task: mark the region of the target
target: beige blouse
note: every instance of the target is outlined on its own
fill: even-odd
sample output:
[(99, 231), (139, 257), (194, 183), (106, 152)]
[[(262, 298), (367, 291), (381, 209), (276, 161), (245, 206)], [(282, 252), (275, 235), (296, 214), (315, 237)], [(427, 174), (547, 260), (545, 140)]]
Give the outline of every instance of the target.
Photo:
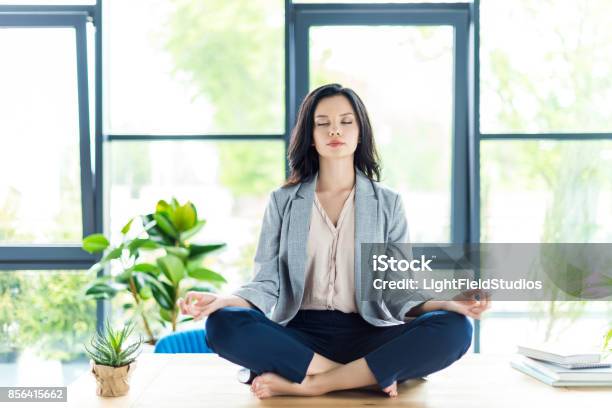
[(355, 297), (354, 270), (354, 241), (355, 237), (354, 228), (355, 224), (354, 205), (355, 185), (343, 205), (336, 227), (327, 215), (316, 194), (314, 196), (307, 247), (307, 256), (304, 297), (302, 302), (301, 309), (319, 310), (337, 310), (347, 313), (356, 313), (357, 309)]

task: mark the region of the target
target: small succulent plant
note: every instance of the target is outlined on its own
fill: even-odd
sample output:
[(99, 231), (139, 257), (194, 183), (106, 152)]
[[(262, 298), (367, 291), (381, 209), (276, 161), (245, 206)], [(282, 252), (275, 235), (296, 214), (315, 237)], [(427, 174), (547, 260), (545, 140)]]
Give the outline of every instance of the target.
[(113, 329), (108, 319), (103, 330), (92, 337), (89, 348), (86, 344), (85, 349), (90, 358), (97, 364), (113, 367), (121, 367), (132, 363), (140, 353), (143, 340), (141, 335), (138, 340), (126, 346), (126, 341), (134, 329), (134, 324), (129, 322), (120, 330)]

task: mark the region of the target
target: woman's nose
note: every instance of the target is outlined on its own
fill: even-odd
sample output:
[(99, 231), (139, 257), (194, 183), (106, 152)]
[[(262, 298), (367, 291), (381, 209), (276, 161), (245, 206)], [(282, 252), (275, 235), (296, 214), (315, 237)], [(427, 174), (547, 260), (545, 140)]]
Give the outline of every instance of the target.
[(339, 129), (331, 129), (330, 132), (330, 136), (340, 136), (340, 132)]

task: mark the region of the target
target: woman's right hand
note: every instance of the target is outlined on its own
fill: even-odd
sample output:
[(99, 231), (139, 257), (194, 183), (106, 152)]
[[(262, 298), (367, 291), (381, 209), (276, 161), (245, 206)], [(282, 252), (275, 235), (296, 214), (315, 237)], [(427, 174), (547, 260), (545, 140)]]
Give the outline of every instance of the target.
[(223, 295), (205, 292), (190, 291), (186, 293), (185, 298), (179, 298), (177, 304), (182, 314), (193, 316), (195, 321), (202, 319), (202, 318), (211, 314), (217, 310), (229, 306), (234, 306), (251, 307), (250, 303), (239, 297), (234, 295)]

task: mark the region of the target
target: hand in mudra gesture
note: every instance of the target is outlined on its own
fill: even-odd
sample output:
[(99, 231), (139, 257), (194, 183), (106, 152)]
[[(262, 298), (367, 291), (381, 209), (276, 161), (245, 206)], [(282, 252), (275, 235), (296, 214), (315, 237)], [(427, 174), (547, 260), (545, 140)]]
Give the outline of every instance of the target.
[(252, 307), (249, 303), (243, 299), (232, 295), (222, 295), (208, 292), (188, 291), (184, 298), (179, 298), (177, 304), (182, 314), (193, 316), (194, 320), (197, 321), (221, 308), (229, 306)]
[[(481, 314), (491, 307), (490, 294), (487, 293), (481, 290), (475, 289), (477, 290), (468, 290), (456, 296), (451, 300), (445, 301), (444, 309), (447, 310), (463, 314), (474, 319), (481, 319)], [(477, 295), (479, 295), (479, 299), (475, 299)]]

